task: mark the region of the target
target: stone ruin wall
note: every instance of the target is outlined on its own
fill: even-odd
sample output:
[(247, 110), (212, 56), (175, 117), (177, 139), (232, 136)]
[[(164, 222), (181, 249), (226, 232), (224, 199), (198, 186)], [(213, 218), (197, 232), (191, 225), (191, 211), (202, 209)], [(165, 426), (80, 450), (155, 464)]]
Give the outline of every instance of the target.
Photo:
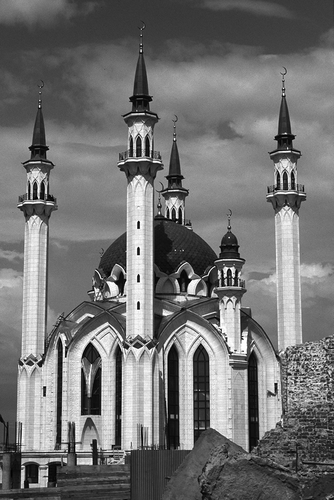
[(288, 348), (280, 354), (281, 368), (283, 414), (282, 424), (266, 434), (254, 451), (260, 456), (281, 458), (290, 467), (297, 463), (301, 465), (303, 461), (334, 462), (334, 339), (334, 335), (315, 342), (310, 342)]

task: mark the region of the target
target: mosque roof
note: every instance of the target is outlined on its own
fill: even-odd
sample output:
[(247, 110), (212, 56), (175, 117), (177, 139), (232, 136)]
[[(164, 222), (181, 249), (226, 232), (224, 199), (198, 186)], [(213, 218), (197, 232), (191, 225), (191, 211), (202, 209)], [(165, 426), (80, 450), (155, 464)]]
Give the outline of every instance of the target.
[[(154, 232), (155, 256), (154, 261), (160, 271), (169, 274), (174, 273), (183, 262), (188, 262), (193, 268), (195, 273), (201, 276), (205, 273), (206, 269), (213, 266), (217, 256), (211, 248), (201, 237), (191, 230), (184, 226), (164, 218), (156, 218), (154, 222)], [(105, 276), (109, 276), (115, 264), (118, 264), (126, 270), (126, 233), (124, 233), (110, 245), (101, 258), (98, 269), (102, 270)]]

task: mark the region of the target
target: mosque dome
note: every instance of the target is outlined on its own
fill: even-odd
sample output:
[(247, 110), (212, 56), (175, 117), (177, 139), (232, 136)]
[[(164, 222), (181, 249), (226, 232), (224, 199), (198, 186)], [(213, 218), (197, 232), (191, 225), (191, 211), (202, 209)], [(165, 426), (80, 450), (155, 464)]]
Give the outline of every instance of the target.
[[(160, 271), (169, 274), (174, 273), (183, 262), (188, 262), (192, 267), (197, 275), (203, 276), (206, 270), (214, 265), (217, 256), (208, 244), (199, 236), (191, 230), (170, 220), (161, 217), (154, 220), (154, 234), (155, 256), (154, 261)], [(110, 245), (103, 255), (99, 264), (99, 268), (107, 278), (110, 275), (115, 263), (126, 269), (126, 233), (124, 233)]]

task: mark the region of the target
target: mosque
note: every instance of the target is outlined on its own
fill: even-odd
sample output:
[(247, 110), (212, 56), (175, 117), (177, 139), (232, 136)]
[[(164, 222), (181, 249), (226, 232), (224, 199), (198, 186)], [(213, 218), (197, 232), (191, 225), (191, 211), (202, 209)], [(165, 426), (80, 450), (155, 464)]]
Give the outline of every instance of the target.
[[(161, 189), (157, 212), (154, 205), (154, 182), (157, 172), (163, 168), (162, 159), (154, 144), (154, 128), (159, 116), (152, 110), (141, 33), (140, 45), (130, 109), (123, 117), (128, 130), (126, 151), (119, 154), (118, 168), (125, 176), (127, 214), (126, 231), (106, 249), (93, 275), (93, 285), (88, 299), (65, 316), (60, 317), (51, 333), (46, 331), (49, 223), (52, 212), (57, 210), (57, 200), (49, 191), (49, 178), (54, 165), (48, 158), (41, 98), (39, 102), (29, 159), (23, 163), (27, 176), (25, 194), (19, 197), (18, 207), (25, 217), (22, 347), (18, 369), (18, 399), (17, 420), (22, 431), (22, 465), (25, 470), (22, 479), (44, 486), (58, 463), (66, 460), (69, 438), (68, 426), (73, 431), (78, 464), (91, 463), (92, 441), (96, 440), (98, 449), (106, 456), (114, 450), (130, 450), (144, 447), (192, 449), (196, 440), (205, 429), (212, 427), (246, 449), (252, 448), (260, 437), (280, 420), (282, 410), (279, 360), (277, 354), (264, 330), (253, 317), (250, 309), (242, 305), (247, 285), (242, 277), (244, 260), (228, 216), (227, 231), (217, 243), (218, 255), (193, 229), (185, 215), (186, 199), (190, 192), (183, 185), (175, 122), (166, 188)], [(297, 184), (297, 161), (302, 153), (294, 148), (283, 77), (276, 149), (269, 154), (274, 163), (273, 185), (267, 189), (267, 200), (274, 208), (276, 241), (278, 336), (279, 349), (302, 342), (299, 240), (299, 206), (306, 197), (303, 186)]]

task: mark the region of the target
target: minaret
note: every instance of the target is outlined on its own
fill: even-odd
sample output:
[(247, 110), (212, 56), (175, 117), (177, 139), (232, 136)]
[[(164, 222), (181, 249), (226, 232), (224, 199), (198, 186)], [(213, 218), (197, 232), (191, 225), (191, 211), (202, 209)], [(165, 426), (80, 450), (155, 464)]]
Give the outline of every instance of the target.
[(218, 272), (218, 286), (214, 291), (219, 298), (220, 316), (220, 326), (224, 335), (226, 336), (228, 345), (232, 353), (239, 354), (241, 350), (241, 300), (243, 295), (246, 291), (245, 286), (245, 282), (240, 278), (242, 268), (246, 260), (240, 257), (238, 241), (236, 237), (231, 231), (230, 219), (233, 212), (229, 211), (228, 220), (227, 232), (223, 237), (221, 241), (221, 251), (218, 258), (215, 262)]
[(177, 143), (176, 127), (176, 123), (178, 120), (177, 116), (175, 115), (173, 130), (173, 141), (170, 158), (169, 171), (168, 175), (166, 177), (168, 181), (168, 187), (162, 190), (161, 193), (165, 200), (165, 217), (174, 221), (185, 226), (185, 199), (188, 195), (189, 191), (182, 187), (182, 179), (184, 179), (181, 173), (180, 161)]
[(149, 95), (148, 82), (143, 51), (143, 26), (140, 33), (139, 55), (135, 74), (133, 95), (129, 98), (132, 103), (132, 111), (123, 116), (128, 128), (128, 147), (126, 152), (120, 154), (118, 166), (125, 173), (127, 180), (127, 298), (127, 317), (126, 332), (128, 338), (133, 338), (139, 335), (144, 339), (153, 338), (153, 291), (154, 284), (153, 257), (154, 188), (153, 186), (157, 171), (163, 168), (160, 153), (154, 150), (154, 126), (158, 121), (158, 115), (150, 111), (150, 103), (153, 98)]
[(286, 69), (282, 76), (282, 95), (278, 126), (278, 133), (275, 137), (277, 148), (269, 154), (274, 163), (274, 185), (269, 187), (267, 191), (267, 201), (272, 203), (275, 213), (276, 268), (277, 280), (277, 311), (278, 333), (278, 349), (282, 350), (289, 346), (298, 344), (302, 342), (301, 286), (300, 277), (299, 211), (300, 205), (306, 198), (303, 185), (297, 184), (297, 162), (302, 153), (293, 147), (294, 136), (291, 131), (290, 118), (286, 99), (285, 84)]
[(47, 299), (49, 228), (49, 220), (52, 212), (57, 209), (56, 199), (49, 193), (49, 182), (50, 172), (54, 165), (51, 161), (47, 160), (47, 150), (42, 106), (41, 92), (40, 90), (37, 114), (34, 126), (32, 144), (29, 148), (31, 152), (31, 158), (23, 163), (27, 173), (26, 193), (19, 197), (18, 208), (23, 212), (25, 219), (24, 256), (23, 299), (22, 332), (22, 349), (21, 353), (22, 359), (32, 354), (36, 358), (44, 353), (47, 315)]

